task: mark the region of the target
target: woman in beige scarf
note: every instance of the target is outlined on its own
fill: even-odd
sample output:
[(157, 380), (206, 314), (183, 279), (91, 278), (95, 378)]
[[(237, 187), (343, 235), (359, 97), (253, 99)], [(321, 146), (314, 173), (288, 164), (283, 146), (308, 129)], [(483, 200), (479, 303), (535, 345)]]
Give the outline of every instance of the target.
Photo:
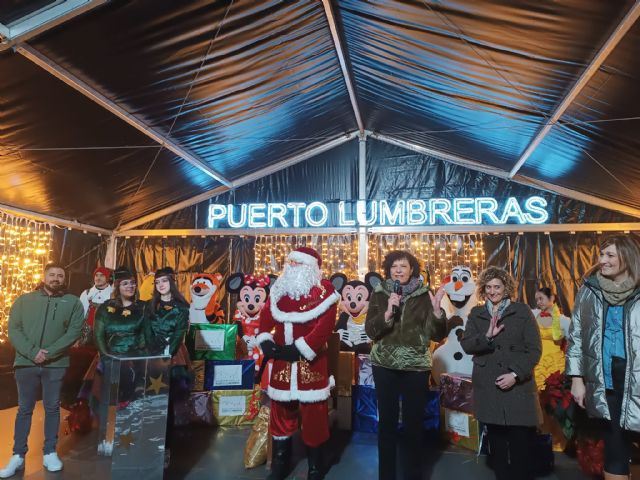
[(640, 244), (634, 235), (614, 235), (605, 239), (600, 246), (599, 262), (587, 276), (577, 296), (568, 341), (566, 364), (566, 374), (573, 377), (571, 392), (577, 404), (586, 409), (589, 416), (604, 419), (603, 437), (605, 448), (604, 479), (629, 479), (630, 445), (630, 432), (640, 432), (640, 396), (637, 392), (640, 381), (640, 360), (636, 360), (640, 349)]

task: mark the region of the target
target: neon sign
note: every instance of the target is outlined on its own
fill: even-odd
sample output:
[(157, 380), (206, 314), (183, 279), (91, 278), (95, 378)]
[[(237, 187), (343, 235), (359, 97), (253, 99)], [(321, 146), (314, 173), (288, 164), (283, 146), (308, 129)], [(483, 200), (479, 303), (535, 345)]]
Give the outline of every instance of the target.
[(213, 204), (209, 206), (208, 228), (310, 228), (327, 227), (329, 222), (340, 227), (390, 226), (467, 225), (508, 224), (542, 224), (548, 221), (547, 202), (543, 197), (533, 196), (522, 200), (510, 196), (502, 203), (491, 197), (445, 199), (441, 198), (402, 200), (391, 202), (386, 200), (360, 201), (353, 202), (341, 201), (336, 204), (327, 204), (322, 202), (256, 203), (235, 205)]

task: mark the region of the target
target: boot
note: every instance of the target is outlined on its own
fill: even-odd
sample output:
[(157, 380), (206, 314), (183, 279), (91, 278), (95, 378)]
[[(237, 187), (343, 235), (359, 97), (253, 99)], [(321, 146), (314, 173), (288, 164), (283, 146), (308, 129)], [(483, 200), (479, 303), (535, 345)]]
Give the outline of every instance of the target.
[(285, 480), (288, 473), (291, 454), (291, 437), (283, 440), (272, 439), (272, 458), (271, 471), (266, 480)]
[(308, 473), (307, 480), (321, 480), (324, 478), (324, 474), (322, 466), (322, 451), (320, 446), (316, 447), (307, 447), (308, 469)]

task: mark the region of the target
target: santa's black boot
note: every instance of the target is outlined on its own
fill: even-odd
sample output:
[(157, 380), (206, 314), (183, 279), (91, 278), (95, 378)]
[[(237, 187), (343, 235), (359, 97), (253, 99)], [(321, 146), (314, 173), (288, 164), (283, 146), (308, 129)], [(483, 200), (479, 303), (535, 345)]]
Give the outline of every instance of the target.
[(291, 453), (291, 437), (283, 440), (272, 439), (272, 458), (271, 471), (266, 480), (285, 480), (289, 468)]
[(317, 447), (307, 447), (308, 469), (308, 473), (307, 480), (322, 480), (324, 477), (322, 462), (322, 452), (321, 445)]

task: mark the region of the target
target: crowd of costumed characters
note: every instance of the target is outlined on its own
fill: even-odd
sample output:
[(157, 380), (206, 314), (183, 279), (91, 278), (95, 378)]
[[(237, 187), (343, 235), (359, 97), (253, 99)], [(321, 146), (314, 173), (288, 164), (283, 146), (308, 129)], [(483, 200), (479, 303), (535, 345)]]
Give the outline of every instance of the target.
[[(308, 449), (311, 475), (317, 468), (317, 447), (328, 439), (322, 422), (315, 422), (312, 415), (328, 415), (328, 411), (316, 407), (334, 394), (329, 410), (337, 410), (339, 428), (368, 432), (378, 432), (378, 416), (375, 387), (370, 356), (373, 342), (364, 328), (373, 292), (381, 288), (385, 278), (378, 272), (368, 272), (362, 280), (337, 272), (322, 282), (313, 303), (300, 305), (299, 286), (309, 269), (278, 281), (277, 275), (258, 275), (248, 272), (232, 272), (225, 280), (219, 272), (191, 274), (188, 294), (184, 297), (177, 291), (174, 271), (168, 267), (145, 275), (138, 289), (135, 285), (136, 274), (123, 267), (112, 271), (101, 266), (94, 271), (94, 284), (80, 295), (86, 318), (81, 337), (74, 347), (62, 404), (71, 410), (67, 421), (72, 432), (88, 432), (100, 414), (101, 374), (104, 367), (99, 353), (131, 352), (135, 347), (146, 351), (159, 335), (166, 339), (166, 349), (172, 356), (171, 396), (168, 429), (196, 424), (228, 427), (253, 425), (246, 445), (244, 462), (247, 469), (263, 464), (270, 454), (276, 468), (288, 461), (291, 445), (277, 441), (274, 446), (269, 425), (276, 417), (288, 439), (297, 424), (282, 411), (281, 402), (299, 399), (302, 416), (316, 433), (302, 438)], [(474, 418), (472, 373), (473, 359), (461, 346), (470, 310), (478, 304), (476, 283), (471, 266), (455, 266), (440, 283), (444, 292), (440, 308), (446, 313), (446, 331), (443, 339), (430, 345), (431, 378), (426, 388), (423, 429), (438, 431), (457, 446), (477, 451), (482, 450), (483, 426)], [(577, 455), (582, 470), (592, 475), (602, 473), (603, 448), (593, 425), (571, 398), (569, 381), (564, 375), (565, 351), (570, 319), (561, 313), (553, 291), (543, 287), (536, 292), (534, 313), (542, 340), (542, 357), (534, 372), (545, 420), (539, 430), (539, 444)], [(106, 341), (105, 332), (111, 332), (116, 327), (146, 338), (147, 343), (114, 345)], [(316, 251), (303, 247), (291, 253), (294, 265), (305, 267), (322, 263)], [(175, 291), (173, 296), (159, 295), (158, 279), (168, 277)], [(324, 367), (316, 371), (312, 367), (317, 356), (326, 354), (320, 344), (332, 344)], [(297, 324), (284, 308), (309, 313)], [(154, 336), (144, 332), (146, 321), (162, 331)], [(418, 282), (429, 290), (429, 273), (422, 271)], [(299, 385), (292, 385), (291, 376), (294, 363)], [(304, 339), (292, 349), (291, 336)], [(224, 304), (234, 305), (231, 311), (224, 312)], [(225, 301), (224, 295), (231, 295), (230, 303)], [(323, 325), (322, 335), (315, 331)], [(276, 304), (271, 297), (275, 288)]]

